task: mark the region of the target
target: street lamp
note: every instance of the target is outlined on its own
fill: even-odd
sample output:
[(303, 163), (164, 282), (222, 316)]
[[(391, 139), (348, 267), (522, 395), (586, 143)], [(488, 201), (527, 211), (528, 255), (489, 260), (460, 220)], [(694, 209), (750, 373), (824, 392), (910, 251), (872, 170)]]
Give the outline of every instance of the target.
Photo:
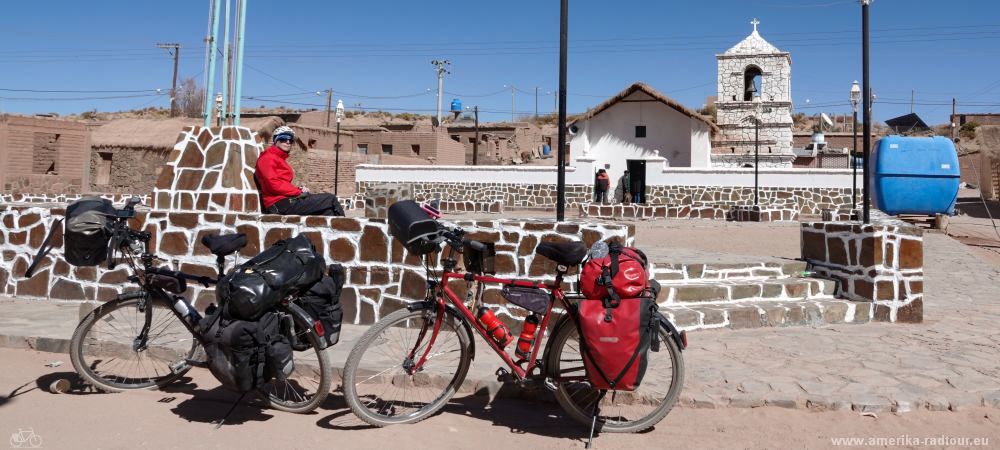
[(857, 127), (858, 105), (861, 100), (861, 89), (857, 80), (855, 80), (852, 85), (850, 92), (850, 100), (853, 107), (853, 119), (852, 123), (853, 133), (853, 149), (850, 160), (853, 171), (852, 188), (852, 211), (856, 209), (857, 169), (857, 164), (856, 160), (857, 152)]
[(336, 121), (336, 131), (335, 154), (335, 176), (334, 195), (338, 195), (339, 177), (339, 162), (340, 140), (340, 130), (341, 122), (345, 115), (344, 106), (342, 100), (338, 100), (335, 111)]

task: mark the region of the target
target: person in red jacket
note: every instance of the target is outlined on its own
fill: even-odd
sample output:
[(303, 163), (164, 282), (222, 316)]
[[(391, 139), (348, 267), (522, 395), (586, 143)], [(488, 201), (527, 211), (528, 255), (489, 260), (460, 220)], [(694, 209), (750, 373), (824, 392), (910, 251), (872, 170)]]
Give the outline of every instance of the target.
[(287, 160), (294, 138), (294, 132), (287, 125), (276, 128), (272, 140), (274, 144), (260, 154), (256, 163), (255, 176), (266, 213), (288, 215), (309, 215), (344, 216), (344, 212), (336, 196), (328, 193), (311, 194), (306, 187), (299, 187), (293, 184), (294, 172)]
[(602, 204), (608, 204), (608, 199), (607, 194), (609, 187), (610, 179), (605, 169), (600, 169), (596, 175), (595, 194), (595, 202), (598, 202)]

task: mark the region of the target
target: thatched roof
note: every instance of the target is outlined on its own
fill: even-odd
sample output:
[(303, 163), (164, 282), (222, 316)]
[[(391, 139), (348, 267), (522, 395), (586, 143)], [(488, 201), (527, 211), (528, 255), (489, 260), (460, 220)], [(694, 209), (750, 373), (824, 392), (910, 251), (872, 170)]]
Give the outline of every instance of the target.
[[(173, 148), (182, 129), (189, 126), (202, 126), (203, 120), (193, 118), (151, 119), (139, 119), (130, 118), (111, 121), (93, 130), (91, 137), (91, 145), (96, 148), (103, 147), (126, 147), (168, 150)], [(241, 125), (258, 132), (264, 131), (268, 135), (272, 129), (285, 123), (278, 117), (264, 117), (245, 119), (241, 120)]]
[(708, 125), (715, 132), (719, 132), (718, 126), (707, 118), (673, 100), (642, 82), (636, 82), (619, 93), (591, 109), (574, 121), (588, 120), (621, 101), (638, 91), (642, 92), (683, 114), (696, 119), (700, 120)]

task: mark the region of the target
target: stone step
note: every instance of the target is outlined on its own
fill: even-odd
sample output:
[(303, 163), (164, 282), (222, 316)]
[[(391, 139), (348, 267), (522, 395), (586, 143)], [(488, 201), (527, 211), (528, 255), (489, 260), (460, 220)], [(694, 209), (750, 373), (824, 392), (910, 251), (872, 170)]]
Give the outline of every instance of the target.
[(740, 279), (757, 279), (795, 276), (806, 270), (808, 264), (803, 261), (789, 261), (787, 262), (766, 262), (729, 264), (711, 263), (653, 263), (651, 272), (653, 278), (662, 283), (686, 280), (690, 281), (703, 280)]
[(871, 322), (872, 310), (872, 303), (833, 299), (813, 300), (765, 302), (739, 302), (720, 304), (677, 304), (661, 306), (660, 310), (681, 330), (724, 329), (743, 329), (769, 327), (814, 326), (849, 323), (860, 324)]
[(709, 303), (724, 303), (758, 301), (787, 301), (833, 299), (837, 286), (837, 281), (815, 278), (784, 277), (759, 279), (683, 280), (661, 282), (661, 290), (657, 300), (660, 305)]

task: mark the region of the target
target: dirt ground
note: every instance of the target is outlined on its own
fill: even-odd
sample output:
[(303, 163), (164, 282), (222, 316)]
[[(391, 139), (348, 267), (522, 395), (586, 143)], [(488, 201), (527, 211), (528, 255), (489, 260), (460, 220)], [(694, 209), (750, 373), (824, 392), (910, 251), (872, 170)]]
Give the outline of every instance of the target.
[[(41, 448), (315, 448), (319, 447), (382, 448), (404, 442), (415, 448), (479, 448), (499, 444), (504, 448), (583, 448), (587, 430), (563, 416), (557, 405), (520, 400), (499, 400), (488, 408), (484, 397), (455, 398), (445, 411), (417, 425), (372, 429), (355, 419), (336, 392), (315, 414), (297, 415), (244, 405), (238, 408), (224, 427), (216, 431), (211, 422), (223, 416), (236, 396), (220, 389), (207, 371), (195, 368), (188, 380), (165, 391), (138, 391), (121, 394), (74, 392), (53, 395), (46, 388), (56, 379), (74, 376), (67, 355), (0, 348), (4, 369), (0, 374), (0, 431), (8, 435), (29, 430), (42, 438)], [(989, 439), (985, 448), (996, 448), (1000, 439), (1000, 409), (969, 408), (953, 412), (917, 412), (866, 417), (854, 412), (811, 412), (773, 408), (739, 409), (696, 409), (679, 407), (650, 432), (628, 435), (602, 434), (595, 439), (595, 448), (824, 448), (836, 447), (834, 438), (916, 438)], [(903, 445), (898, 448), (937, 448), (943, 446)], [(63, 361), (61, 367), (46, 367), (52, 361)]]

